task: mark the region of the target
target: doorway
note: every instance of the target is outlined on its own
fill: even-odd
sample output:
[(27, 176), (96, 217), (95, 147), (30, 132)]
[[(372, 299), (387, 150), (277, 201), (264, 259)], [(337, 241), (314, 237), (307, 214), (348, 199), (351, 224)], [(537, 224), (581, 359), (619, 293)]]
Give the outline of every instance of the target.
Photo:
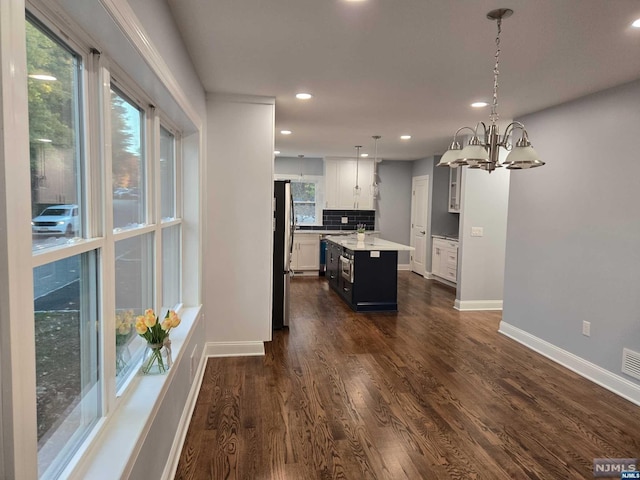
[(411, 254), (411, 271), (427, 278), (426, 260), (427, 258), (427, 240), (429, 208), (429, 175), (417, 176), (412, 178), (411, 222), (410, 245), (416, 249)]

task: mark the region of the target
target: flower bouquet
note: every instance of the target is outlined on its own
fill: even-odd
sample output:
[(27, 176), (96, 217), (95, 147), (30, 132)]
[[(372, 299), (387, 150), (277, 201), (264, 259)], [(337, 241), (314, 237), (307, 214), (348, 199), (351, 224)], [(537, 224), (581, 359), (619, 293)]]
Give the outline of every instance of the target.
[(357, 241), (360, 242), (364, 242), (365, 238), (366, 225), (361, 223), (362, 224), (357, 224)]
[(156, 373), (165, 373), (171, 366), (171, 352), (169, 334), (170, 330), (178, 326), (182, 322), (174, 310), (169, 310), (161, 323), (153, 310), (148, 308), (143, 315), (137, 317), (135, 326), (137, 333), (147, 341), (147, 348), (143, 359), (142, 370), (143, 374)]

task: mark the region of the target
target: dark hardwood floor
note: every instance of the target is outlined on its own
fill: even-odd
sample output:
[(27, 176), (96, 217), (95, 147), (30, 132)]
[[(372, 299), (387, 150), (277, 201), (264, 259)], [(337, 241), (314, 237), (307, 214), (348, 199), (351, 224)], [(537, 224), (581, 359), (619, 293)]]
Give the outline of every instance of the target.
[(290, 329), (276, 332), (263, 357), (219, 358), (208, 360), (203, 383), (178, 466), (177, 479), (430, 479), (592, 479), (593, 458), (639, 457), (640, 453), (640, 408), (497, 333), (501, 312), (459, 312), (453, 309), (454, 290), (405, 271), (398, 274), (398, 314), (353, 313), (328, 287), (323, 278), (297, 278), (293, 279)]

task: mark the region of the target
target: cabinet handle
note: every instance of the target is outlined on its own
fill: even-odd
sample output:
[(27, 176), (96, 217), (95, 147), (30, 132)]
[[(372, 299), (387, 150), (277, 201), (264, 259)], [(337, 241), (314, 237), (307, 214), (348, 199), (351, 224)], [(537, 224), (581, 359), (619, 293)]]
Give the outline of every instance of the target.
[(334, 279), (336, 277), (334, 275), (330, 275), (330, 279)]
[(344, 292), (348, 292), (351, 290), (349, 288), (343, 287)]

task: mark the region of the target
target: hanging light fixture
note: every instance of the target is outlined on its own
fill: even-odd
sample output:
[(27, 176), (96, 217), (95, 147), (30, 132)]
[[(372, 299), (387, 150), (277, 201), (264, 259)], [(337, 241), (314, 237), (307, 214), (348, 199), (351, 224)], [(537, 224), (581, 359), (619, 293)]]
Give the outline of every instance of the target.
[[(531, 145), (526, 129), (522, 123), (515, 121), (508, 125), (503, 136), (499, 135), (497, 123), (499, 116), (497, 111), (498, 101), (498, 88), (500, 41), (502, 19), (510, 17), (513, 13), (512, 9), (505, 8), (493, 10), (487, 13), (487, 18), (497, 23), (496, 47), (494, 72), (493, 99), (490, 116), (491, 125), (487, 128), (484, 122), (480, 122), (473, 128), (464, 126), (457, 130), (449, 148), (441, 158), (437, 166), (446, 166), (453, 168), (466, 165), (470, 168), (484, 169), (490, 173), (497, 168), (504, 166), (508, 169), (527, 169), (541, 166), (545, 164), (539, 157)], [(457, 140), (458, 134), (464, 130), (470, 130), (473, 134), (466, 147), (462, 148)], [(522, 130), (522, 135), (514, 147), (508, 140), (513, 137), (515, 129)], [(510, 152), (503, 165), (499, 161), (499, 147), (504, 148)], [(484, 129), (480, 136), (478, 131), (480, 126)]]
[(374, 139), (374, 145), (375, 145), (374, 149), (375, 153), (374, 152), (373, 177), (373, 182), (371, 188), (372, 199), (376, 200), (379, 194), (378, 176), (377, 169), (378, 160), (377, 147), (377, 143), (381, 136), (379, 135), (375, 135), (371, 137)]
[(304, 177), (303, 172), (303, 160), (304, 156), (303, 154), (299, 154), (298, 157), (300, 159), (299, 163), (300, 171), (299, 177), (299, 181), (302, 181)]
[(355, 146), (356, 150), (356, 168), (355, 185), (353, 191), (354, 197), (354, 206), (357, 207), (358, 199), (360, 195), (361, 191), (359, 184), (359, 167), (360, 149), (363, 146), (358, 145)]

